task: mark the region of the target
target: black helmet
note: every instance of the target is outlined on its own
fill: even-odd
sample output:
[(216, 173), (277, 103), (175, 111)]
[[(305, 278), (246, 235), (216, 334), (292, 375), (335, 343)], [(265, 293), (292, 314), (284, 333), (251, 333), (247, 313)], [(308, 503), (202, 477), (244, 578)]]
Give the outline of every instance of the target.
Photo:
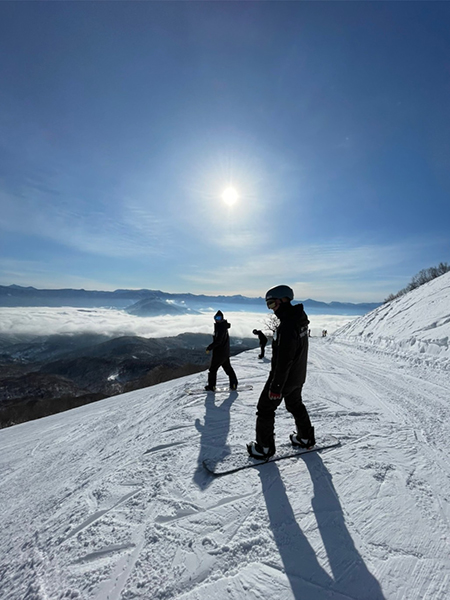
[(266, 294), (265, 299), (266, 302), (272, 300), (277, 299), (288, 298), (291, 302), (294, 298), (294, 292), (289, 286), (285, 285), (280, 285), (270, 289)]
[(254, 329), (253, 332), (253, 334), (257, 335), (256, 334), (258, 333), (256, 329)]

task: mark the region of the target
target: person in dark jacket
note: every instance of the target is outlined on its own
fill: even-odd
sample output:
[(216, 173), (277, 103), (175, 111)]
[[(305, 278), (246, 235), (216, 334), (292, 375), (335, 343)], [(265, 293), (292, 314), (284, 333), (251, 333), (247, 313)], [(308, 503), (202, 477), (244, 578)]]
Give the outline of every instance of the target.
[(213, 342), (207, 347), (206, 352), (212, 351), (212, 356), (208, 376), (208, 383), (204, 389), (208, 391), (215, 391), (216, 386), (217, 372), (221, 366), (229, 378), (230, 390), (237, 390), (238, 381), (235, 373), (230, 363), (230, 346), (228, 330), (231, 326), (224, 318), (223, 313), (219, 310), (214, 317), (214, 329)]
[(293, 290), (288, 286), (280, 285), (268, 291), (266, 295), (266, 302), (269, 309), (273, 310), (280, 323), (274, 334), (272, 345), (272, 357), (270, 374), (260, 396), (257, 407), (256, 434), (256, 441), (247, 444), (247, 448), (250, 455), (256, 458), (268, 458), (275, 453), (274, 429), (275, 419), (275, 413), (283, 398), (287, 409), (294, 417), (296, 425), (296, 431), (290, 437), (292, 445), (304, 448), (311, 448), (315, 445), (314, 428), (311, 423), (307, 410), (302, 400), (302, 388), (306, 378), (308, 347), (308, 327), (309, 321), (304, 311), (302, 304), (294, 305), (290, 304), (294, 297)]
[(257, 359), (261, 359), (264, 358), (265, 351), (265, 347), (267, 343), (267, 338), (264, 333), (260, 330), (253, 329), (253, 334), (258, 336), (260, 345), (260, 354)]

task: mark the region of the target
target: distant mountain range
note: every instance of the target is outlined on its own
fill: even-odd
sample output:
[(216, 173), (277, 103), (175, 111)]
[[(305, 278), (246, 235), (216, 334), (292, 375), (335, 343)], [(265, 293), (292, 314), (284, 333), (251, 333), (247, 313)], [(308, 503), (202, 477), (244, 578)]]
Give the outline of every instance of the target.
[[(149, 290), (145, 289), (135, 290), (119, 289), (111, 292), (105, 291), (95, 291), (80, 289), (40, 289), (15, 285), (5, 286), (0, 286), (0, 307), (38, 306), (55, 307), (66, 306), (91, 308), (102, 307), (125, 309), (132, 314), (143, 316), (154, 316), (164, 314), (175, 314), (190, 313), (211, 307), (219, 307), (223, 305), (233, 305), (240, 308), (248, 308), (252, 306), (265, 307), (263, 297), (251, 298), (240, 295), (227, 296), (221, 295), (216, 296), (198, 295), (187, 293), (173, 294), (157, 290)], [(328, 303), (307, 299), (302, 301), (306, 310), (330, 313), (364, 314), (378, 307), (382, 303), (352, 303), (334, 302)]]
[(137, 316), (144, 316), (178, 315), (190, 313), (191, 314), (200, 314), (199, 311), (195, 310), (184, 305), (180, 306), (175, 304), (174, 302), (158, 298), (151, 297), (149, 298), (144, 298), (124, 309), (130, 314)]

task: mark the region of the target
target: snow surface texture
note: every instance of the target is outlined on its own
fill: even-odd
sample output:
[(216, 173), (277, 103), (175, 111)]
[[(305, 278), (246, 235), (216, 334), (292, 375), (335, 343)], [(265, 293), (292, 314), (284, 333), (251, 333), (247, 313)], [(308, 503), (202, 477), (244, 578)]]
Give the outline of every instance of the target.
[[(223, 455), (229, 445), (243, 445), (254, 436), (255, 406), (269, 370), (269, 360), (257, 360), (258, 348), (231, 359), (241, 382), (254, 384), (253, 391), (193, 397), (183, 390), (206, 382), (206, 374), (198, 374), (102, 401), (60, 414), (0, 431), (0, 484), (1, 527), (0, 596), (4, 600), (84, 599), (283, 600), (357, 600), (443, 600), (450, 597), (450, 423), (448, 349), (442, 341), (438, 355), (429, 351), (435, 339), (445, 339), (449, 318), (448, 275), (359, 320), (331, 338), (311, 338), (309, 372), (303, 395), (317, 431), (336, 435), (342, 442), (341, 448), (265, 465), (215, 480), (200, 467), (203, 458)], [(293, 418), (280, 406), (276, 422), (277, 442), (284, 444), (293, 428)], [(416, 343), (427, 349), (414, 355)], [(406, 350), (402, 341), (416, 339)]]

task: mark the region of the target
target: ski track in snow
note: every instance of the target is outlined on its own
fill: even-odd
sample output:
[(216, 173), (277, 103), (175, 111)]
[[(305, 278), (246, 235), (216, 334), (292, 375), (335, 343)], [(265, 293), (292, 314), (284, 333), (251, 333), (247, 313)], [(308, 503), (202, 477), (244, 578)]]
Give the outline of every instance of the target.
[[(303, 395), (318, 433), (337, 435), (343, 443), (339, 448), (263, 466), (213, 480), (200, 466), (204, 457), (225, 455), (230, 445), (242, 445), (254, 437), (255, 406), (269, 370), (269, 360), (257, 361), (257, 349), (232, 358), (240, 382), (253, 384), (253, 391), (216, 395), (188, 396), (184, 388), (204, 384), (205, 374), (198, 374), (110, 399), (0, 432), (0, 459), (2, 519), (0, 597), (7, 600), (87, 599), (91, 600), (172, 599), (194, 600), (227, 599), (401, 600), (444, 599), (450, 597), (450, 467), (448, 461), (450, 433), (448, 371), (403, 360), (338, 337), (311, 340), (308, 378)], [(277, 413), (276, 432), (279, 443), (286, 441), (294, 422), (282, 405)]]

